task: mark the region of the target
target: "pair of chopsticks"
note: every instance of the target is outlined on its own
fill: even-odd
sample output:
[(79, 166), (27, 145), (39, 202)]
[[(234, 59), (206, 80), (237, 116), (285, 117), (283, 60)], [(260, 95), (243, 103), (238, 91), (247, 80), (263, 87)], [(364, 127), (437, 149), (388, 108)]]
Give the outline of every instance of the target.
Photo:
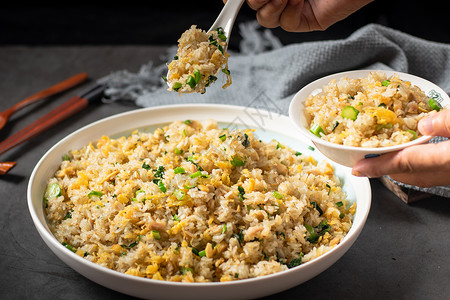
[[(101, 98), (106, 87), (100, 84), (95, 84), (79, 95), (73, 97), (68, 100), (42, 117), (35, 121), (16, 133), (6, 139), (0, 143), (0, 155), (22, 143), (36, 136), (62, 121), (87, 107), (91, 103)], [(5, 174), (17, 164), (14, 162), (0, 162), (0, 176)], [(74, 85), (66, 87), (69, 88)]]

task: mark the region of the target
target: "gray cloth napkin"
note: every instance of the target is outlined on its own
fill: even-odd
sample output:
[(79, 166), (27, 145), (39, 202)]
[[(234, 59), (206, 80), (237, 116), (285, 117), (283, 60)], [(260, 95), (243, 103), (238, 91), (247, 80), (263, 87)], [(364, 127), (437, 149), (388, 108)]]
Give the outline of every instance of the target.
[[(115, 72), (99, 80), (109, 86), (106, 92), (110, 101), (123, 100), (133, 101), (138, 105), (144, 107), (185, 103), (215, 103), (235, 105), (264, 109), (287, 115), (290, 101), (296, 92), (312, 81), (330, 74), (349, 70), (362, 69), (393, 70), (408, 73), (422, 77), (440, 86), (446, 93), (450, 93), (450, 45), (427, 41), (381, 25), (371, 24), (364, 26), (345, 39), (298, 43), (283, 46), (270, 30), (260, 28), (256, 21), (239, 24), (239, 32), (242, 37), (239, 52), (231, 52), (229, 63), (233, 84), (224, 91), (221, 86), (225, 79), (221, 77), (203, 94), (187, 94), (180, 96), (176, 92), (167, 92), (167, 86), (160, 77), (168, 72), (165, 64), (155, 66), (153, 62), (143, 65), (138, 73), (131, 73), (125, 70)], [(423, 189), (395, 182), (399, 185), (450, 198), (450, 187)], [(166, 57), (167, 63), (171, 61), (176, 52), (176, 46), (168, 48)]]

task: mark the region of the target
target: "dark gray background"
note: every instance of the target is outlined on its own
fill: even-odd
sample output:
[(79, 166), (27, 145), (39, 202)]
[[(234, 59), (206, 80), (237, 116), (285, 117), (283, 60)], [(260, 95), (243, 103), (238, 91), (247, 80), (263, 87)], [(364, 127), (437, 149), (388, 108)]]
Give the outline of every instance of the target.
[[(119, 69), (134, 71), (150, 60), (157, 60), (164, 52), (166, 44), (174, 44), (180, 33), (196, 20), (199, 25), (207, 29), (217, 14), (217, 7), (198, 11), (191, 10), (183, 19), (176, 3), (157, 6), (103, 6), (81, 5), (77, 7), (3, 7), (0, 11), (0, 85), (0, 110), (4, 110), (27, 96), (79, 72), (88, 72), (92, 81)], [(450, 293), (448, 282), (450, 275), (450, 201), (437, 196), (407, 206), (375, 179), (371, 179), (373, 199), (372, 207), (365, 227), (353, 247), (333, 266), (313, 279), (292, 289), (264, 299), (446, 299)], [(129, 299), (129, 297), (100, 286), (86, 279), (62, 263), (41, 240), (31, 220), (26, 203), (26, 190), (29, 177), (35, 164), (48, 149), (62, 138), (80, 127), (107, 116), (137, 108), (129, 103), (119, 103), (95, 104), (41, 135), (2, 155), (0, 159), (18, 161), (17, 165), (8, 175), (0, 177), (0, 199), (2, 206), (0, 213), (0, 299)], [(434, 41), (448, 42), (448, 27), (439, 26), (441, 10), (434, 6), (435, 14), (426, 14), (424, 7), (421, 14), (404, 16), (405, 12), (420, 4), (412, 3), (403, 11), (397, 7), (406, 1), (392, 3), (377, 1), (358, 14), (324, 32), (293, 34), (276, 31), (284, 43), (331, 38), (344, 38), (356, 28), (372, 19), (399, 29), (407, 24), (414, 24), (404, 30)], [(19, 130), (89, 85), (88, 83), (17, 113), (0, 133), (0, 140)], [(244, 8), (240, 20), (254, 17), (253, 12)], [(169, 13), (170, 9), (180, 18), (170, 26)], [(387, 15), (394, 15), (394, 11), (403, 15), (399, 20), (391, 20)], [(237, 47), (238, 37), (233, 38)], [(434, 3), (429, 1), (426, 7)]]

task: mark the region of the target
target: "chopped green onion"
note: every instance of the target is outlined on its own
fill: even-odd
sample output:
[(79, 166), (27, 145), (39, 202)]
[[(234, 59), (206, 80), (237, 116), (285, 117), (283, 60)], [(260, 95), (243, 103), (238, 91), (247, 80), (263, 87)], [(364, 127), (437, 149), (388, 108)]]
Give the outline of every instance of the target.
[(391, 123), (387, 123), (385, 124), (378, 124), (376, 127), (376, 129), (377, 131), (384, 128), (387, 129), (389, 129), (393, 127), (393, 124)]
[(187, 137), (187, 134), (184, 128), (182, 132), (184, 137)]
[(174, 220), (179, 222), (180, 220), (177, 214), (176, 213), (173, 217)]
[(202, 257), (206, 256), (206, 250), (201, 250), (203, 251), (199, 251), (198, 255), (200, 256), (198, 257)]
[(310, 202), (313, 207), (319, 212), (319, 216), (320, 216), (324, 213), (323, 212), (319, 205), (315, 202), (312, 201)]
[(218, 27), (216, 31), (217, 31), (218, 35), (218, 37), (224, 41), (226, 41), (226, 39), (227, 39), (222, 27)]
[(198, 177), (202, 175), (201, 171), (198, 171), (190, 175), (190, 178), (194, 178)]
[(432, 98), (430, 98), (429, 101), (429, 105), (433, 110), (440, 111), (442, 108), (439, 102)]
[(148, 164), (144, 162), (142, 165), (142, 169), (143, 168), (147, 170), (150, 170), (151, 168), (149, 164), (148, 166)]
[(63, 161), (70, 161), (70, 158), (68, 154), (64, 154), (62, 158)]
[(248, 135), (246, 134), (244, 134), (244, 142), (243, 140), (242, 144), (244, 147), (248, 147), (250, 144), (250, 140), (249, 142)]
[(415, 138), (416, 140), (418, 136), (416, 131), (408, 129), (409, 130), (405, 130), (408, 132), (412, 134), (413, 135), (413, 139), (412, 137), (413, 141)]
[(165, 171), (165, 167), (164, 166), (160, 166), (155, 170), (154, 171), (153, 169), (155, 178), (163, 178), (163, 176)]
[(180, 59), (179, 58), (176, 54), (173, 59), (176, 60)]
[(382, 86), (388, 87), (387, 86), (389, 85), (390, 81), (391, 80), (385, 80), (382, 82)]
[(232, 160), (230, 161), (231, 165), (235, 167), (244, 166), (246, 162), (246, 159), (242, 160), (238, 155), (234, 155), (233, 157), (232, 155)]
[(192, 75), (190, 75), (186, 81), (187, 84), (192, 88), (194, 88), (195, 87), (197, 83)]
[(338, 126), (340, 124), (337, 120), (333, 126), (331, 131), (333, 132)]
[(173, 193), (178, 200), (182, 200), (185, 196), (185, 192), (181, 190), (178, 189), (173, 192), (175, 193)]
[(291, 260), (287, 266), (289, 267), (287, 268), (292, 268), (298, 266), (302, 264), (302, 261), (303, 253), (300, 253), (300, 257), (299, 258), (295, 258)]
[(186, 172), (184, 168), (182, 167), (178, 167), (174, 169), (174, 174), (184, 174)]
[(63, 247), (64, 246), (71, 251), (75, 253), (77, 250), (76, 248), (75, 248), (71, 245), (65, 242), (62, 242)]
[(201, 74), (199, 70), (195, 70), (193, 74), (194, 74), (194, 79), (196, 84), (197, 83), (199, 82), (201, 78)]
[(222, 228), (222, 234), (224, 234), (227, 230), (227, 224), (224, 224)]
[(295, 156), (299, 156), (303, 154), (302, 153), (297, 151), (296, 153), (295, 151)]
[(331, 190), (331, 186), (328, 184), (326, 184), (326, 186), (328, 189), (328, 195), (330, 195)]
[(158, 186), (160, 190), (164, 193), (167, 191), (166, 187), (165, 187), (163, 182), (160, 180), (158, 182)]
[(178, 91), (182, 86), (182, 83), (178, 82), (175, 82), (172, 87), (172, 88), (174, 91)]
[(195, 271), (191, 268), (187, 267), (181, 267), (180, 270), (183, 275), (185, 275), (189, 272), (193, 274), (194, 272)]
[(340, 213), (339, 218), (342, 219), (345, 217), (345, 213)]
[(55, 197), (57, 197), (61, 196), (61, 190), (60, 186), (57, 183), (53, 183), (48, 186), (44, 195), (45, 198), (47, 199)]
[(226, 134), (222, 134), (224, 135), (219, 136), (219, 138), (223, 143), (226, 139)]
[(101, 197), (103, 194), (102, 192), (93, 190), (88, 193), (88, 197), (91, 198), (93, 196)]
[(243, 201), (245, 199), (244, 194), (245, 196), (245, 191), (243, 187), (242, 186), (238, 186), (239, 198), (240, 201)]
[(64, 218), (64, 220), (72, 218), (72, 214), (73, 210), (69, 210), (71, 211), (68, 211)]
[(315, 243), (318, 239), (319, 237), (315, 231), (313, 227), (307, 224), (304, 225), (306, 229), (309, 234), (309, 236), (307, 238), (308, 241), (312, 243)]
[(324, 130), (322, 128), (319, 124), (315, 123), (311, 126), (310, 131), (310, 132), (319, 137), (321, 137), (321, 134), (325, 134)]
[(276, 149), (283, 149), (284, 147), (281, 143), (277, 141), (277, 144)]
[(356, 120), (359, 113), (359, 111), (355, 108), (352, 106), (345, 106), (347, 107), (343, 108), (341, 115), (344, 119), (345, 118), (355, 121), (353, 120)]
[(217, 80), (217, 77), (213, 75), (209, 75), (208, 80), (205, 86), (207, 87), (211, 85), (211, 84)]
[(223, 68), (222, 71), (224, 74), (229, 75), (230, 75), (230, 70), (229, 69)]
[(186, 120), (185, 119), (184, 124), (189, 125), (193, 123), (191, 120)]
[(312, 151), (315, 151), (315, 148), (311, 146), (308, 146), (308, 149)]
[(277, 199), (282, 199), (283, 198), (283, 194), (279, 193), (278, 191), (274, 191), (273, 194), (273, 196)]
[(183, 151), (177, 148), (176, 147), (174, 151), (175, 153), (175, 154), (179, 155), (183, 153)]
[(160, 235), (159, 231), (155, 230), (152, 230), (152, 234), (153, 236), (156, 240), (160, 240), (161, 239), (161, 235)]
[(139, 242), (141, 238), (141, 235), (138, 235), (138, 237), (136, 241), (128, 245), (121, 245), (121, 247), (125, 248), (130, 249), (136, 246)]
[(337, 202), (336, 203), (337, 207), (342, 207), (343, 206), (343, 202), (341, 201)]

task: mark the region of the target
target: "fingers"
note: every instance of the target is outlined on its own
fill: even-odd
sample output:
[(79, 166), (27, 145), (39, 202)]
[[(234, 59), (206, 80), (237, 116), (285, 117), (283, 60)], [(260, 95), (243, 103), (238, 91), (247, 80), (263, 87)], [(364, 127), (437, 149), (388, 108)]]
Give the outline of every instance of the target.
[(448, 174), (450, 171), (450, 141), (445, 142), (425, 144), (406, 148), (401, 151), (385, 154), (375, 158), (364, 159), (360, 161), (353, 167), (352, 174), (356, 176), (379, 177), (385, 175), (406, 174), (413, 176), (420, 173), (447, 172), (447, 178), (450, 178)]
[(263, 26), (267, 28), (277, 28), (280, 24), (280, 19), (281, 15), (287, 4), (288, 0), (272, 0), (267, 3), (257, 10), (257, 14), (256, 14), (258, 22)]
[(305, 2), (298, 0), (290, 0), (287, 4), (279, 19), (280, 27), (286, 31), (290, 32), (307, 31), (313, 30), (309, 27), (302, 29), (302, 27), (308, 22), (304, 22), (303, 13), (304, 6)]
[(405, 174), (390, 175), (391, 178), (397, 181), (407, 184), (423, 188), (428, 187), (439, 186), (443, 186), (450, 185), (450, 178), (448, 170), (444, 171), (424, 172), (417, 173)]
[(269, 0), (247, 0), (247, 4), (250, 5), (248, 6), (254, 10), (258, 10), (262, 7), (269, 2), (271, 1)]
[(420, 132), (424, 135), (439, 136), (450, 137), (450, 109), (446, 109), (420, 120), (418, 124), (418, 128)]

